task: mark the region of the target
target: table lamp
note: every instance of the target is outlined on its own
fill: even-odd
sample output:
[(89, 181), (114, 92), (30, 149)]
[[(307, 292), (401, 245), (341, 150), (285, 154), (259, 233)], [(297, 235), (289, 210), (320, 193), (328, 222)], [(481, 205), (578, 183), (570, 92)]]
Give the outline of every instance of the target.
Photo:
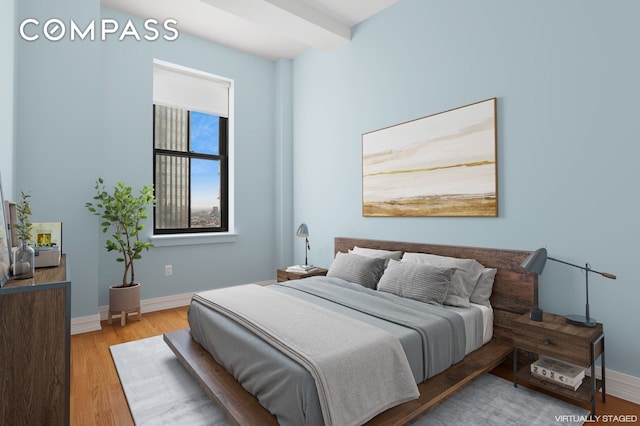
[(298, 228), (296, 232), (296, 236), (305, 238), (305, 265), (308, 265), (308, 250), (310, 250), (309, 239), (308, 241), (309, 232), (308, 227), (306, 223), (302, 223)]
[[(592, 269), (589, 263), (586, 263), (584, 267), (547, 256), (547, 250), (544, 248), (539, 248), (528, 256), (521, 264), (522, 267), (529, 271), (537, 274), (541, 274), (544, 268), (547, 259), (577, 268), (585, 271), (586, 281), (586, 296), (585, 315), (569, 315), (565, 316), (567, 323), (585, 327), (595, 327), (597, 322), (594, 318), (590, 317), (589, 308), (589, 272), (596, 273), (610, 279), (616, 279), (615, 275), (605, 272), (600, 272)], [(531, 319), (538, 321), (542, 321), (542, 311), (536, 307), (532, 308)], [(533, 319), (538, 317), (539, 314), (539, 319)]]

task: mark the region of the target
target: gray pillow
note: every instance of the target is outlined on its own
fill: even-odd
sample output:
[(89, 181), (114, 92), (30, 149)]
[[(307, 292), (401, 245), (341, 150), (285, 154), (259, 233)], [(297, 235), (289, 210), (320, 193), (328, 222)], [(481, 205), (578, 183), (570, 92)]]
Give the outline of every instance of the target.
[(490, 307), (490, 297), (492, 293), (492, 289), (497, 269), (493, 268), (484, 268), (472, 293), (469, 298), (470, 302), (471, 302)]
[(385, 258), (367, 257), (354, 254), (349, 254), (338, 252), (327, 273), (327, 277), (333, 277), (340, 278), (349, 282), (358, 284), (371, 289), (375, 289), (378, 282), (384, 271), (386, 260)]
[(421, 253), (404, 253), (402, 261), (445, 267), (453, 267), (457, 269), (451, 280), (451, 284), (444, 302), (447, 305), (469, 307), (469, 298), (474, 289), (483, 269), (485, 267), (474, 259), (463, 259), (436, 255)]
[(445, 299), (455, 268), (448, 268), (425, 264), (402, 262), (391, 259), (386, 269), (378, 284), (378, 290), (394, 294), (398, 296), (413, 299), (421, 302), (442, 305)]

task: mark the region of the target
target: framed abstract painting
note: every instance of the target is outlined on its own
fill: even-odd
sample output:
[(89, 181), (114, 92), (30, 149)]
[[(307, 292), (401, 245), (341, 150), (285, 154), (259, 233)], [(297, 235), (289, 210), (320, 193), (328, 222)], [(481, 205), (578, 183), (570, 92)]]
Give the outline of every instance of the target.
[(362, 138), (362, 202), (363, 216), (407, 217), (411, 216), (472, 217), (498, 217), (497, 169), (496, 97), (364, 134)]

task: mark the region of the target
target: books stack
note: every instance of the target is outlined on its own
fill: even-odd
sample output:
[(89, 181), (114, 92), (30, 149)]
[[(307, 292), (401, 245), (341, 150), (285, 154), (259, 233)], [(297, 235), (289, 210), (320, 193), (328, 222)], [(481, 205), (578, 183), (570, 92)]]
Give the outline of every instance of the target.
[(316, 267), (312, 265), (295, 265), (287, 267), (286, 271), (289, 272), (304, 274), (308, 273), (316, 269)]
[(534, 377), (551, 382), (570, 389), (577, 390), (580, 386), (585, 376), (585, 369), (578, 366), (548, 357), (540, 356), (539, 359), (531, 364), (531, 372)]

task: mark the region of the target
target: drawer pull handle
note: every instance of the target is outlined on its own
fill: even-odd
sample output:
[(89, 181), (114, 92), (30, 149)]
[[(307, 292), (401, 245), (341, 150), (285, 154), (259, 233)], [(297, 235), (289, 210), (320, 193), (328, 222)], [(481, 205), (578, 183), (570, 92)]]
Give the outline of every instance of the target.
[(546, 345), (550, 345), (551, 343), (550, 339), (546, 338), (545, 338), (543, 342), (545, 346)]

